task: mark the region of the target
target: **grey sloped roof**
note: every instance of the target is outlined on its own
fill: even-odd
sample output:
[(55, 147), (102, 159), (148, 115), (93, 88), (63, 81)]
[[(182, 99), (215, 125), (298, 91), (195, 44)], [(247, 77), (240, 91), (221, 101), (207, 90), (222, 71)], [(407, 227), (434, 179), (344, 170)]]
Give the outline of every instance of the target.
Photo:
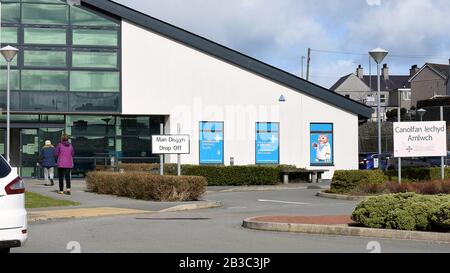
[(332, 91), (336, 91), (336, 89), (344, 83), (352, 74), (348, 74), (348, 75), (342, 77), (329, 89)]
[(81, 4), (86, 7), (103, 11), (136, 24), (151, 31), (210, 55), (229, 63), (295, 90), (340, 108), (356, 114), (362, 118), (370, 118), (372, 113), (372, 109), (365, 105), (345, 97), (313, 83), (302, 79), (284, 71), (214, 42), (182, 29), (120, 4), (109, 0), (82, 0)]
[[(382, 75), (380, 78), (380, 84), (381, 88), (379, 88), (383, 91), (394, 91), (403, 88), (411, 88), (411, 84), (409, 81), (410, 76), (406, 75), (389, 75), (389, 79), (384, 79)], [(369, 88), (371, 85), (371, 90), (376, 92), (377, 88), (377, 76), (375, 75), (370, 76), (366, 75), (365, 75), (362, 80)]]
[(427, 65), (434, 70), (440, 74), (445, 78), (448, 78), (449, 74), (449, 65), (438, 64), (430, 63), (425, 64)]

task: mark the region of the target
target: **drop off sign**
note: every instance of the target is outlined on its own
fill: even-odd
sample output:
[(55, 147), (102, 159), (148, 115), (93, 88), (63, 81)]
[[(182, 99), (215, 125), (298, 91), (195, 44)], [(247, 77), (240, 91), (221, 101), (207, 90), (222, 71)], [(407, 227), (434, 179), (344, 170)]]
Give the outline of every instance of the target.
[(152, 154), (190, 154), (190, 144), (189, 135), (152, 135)]
[(447, 156), (447, 140), (446, 121), (434, 121), (432, 122), (397, 122), (393, 124), (394, 146), (394, 157), (400, 158), (417, 157), (436, 157)]

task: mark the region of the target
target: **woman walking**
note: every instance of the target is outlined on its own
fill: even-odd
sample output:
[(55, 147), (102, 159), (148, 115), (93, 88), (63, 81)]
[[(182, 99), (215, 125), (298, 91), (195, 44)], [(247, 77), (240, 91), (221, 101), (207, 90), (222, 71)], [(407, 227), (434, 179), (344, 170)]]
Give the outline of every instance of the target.
[(54, 154), (57, 158), (58, 173), (59, 179), (59, 187), (60, 189), (59, 194), (64, 194), (64, 177), (66, 181), (66, 194), (71, 195), (71, 170), (74, 165), (73, 161), (73, 157), (75, 153), (74, 149), (72, 145), (69, 141), (69, 137), (66, 133), (61, 138), (61, 142), (57, 146)]
[(55, 153), (55, 148), (52, 144), (50, 140), (45, 140), (45, 144), (41, 150), (41, 154), (40, 163), (41, 165), (44, 169), (44, 178), (46, 182), (45, 186), (54, 186), (54, 168), (56, 165), (56, 161), (54, 153)]

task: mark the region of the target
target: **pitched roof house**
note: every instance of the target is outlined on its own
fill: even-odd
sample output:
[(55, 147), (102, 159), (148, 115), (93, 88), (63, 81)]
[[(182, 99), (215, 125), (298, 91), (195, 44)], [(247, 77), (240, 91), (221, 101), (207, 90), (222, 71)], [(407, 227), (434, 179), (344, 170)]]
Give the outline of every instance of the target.
[(418, 101), (425, 100), (438, 96), (443, 96), (450, 95), (450, 88), (448, 83), (449, 81), (450, 69), (449, 65), (429, 63), (425, 63), (409, 80), (411, 84), (411, 91), (412, 93), (411, 97), (413, 106), (416, 106)]
[[(360, 102), (372, 107), (376, 109), (377, 92), (378, 88), (377, 79), (377, 75), (364, 75), (364, 71), (361, 65), (359, 65), (356, 72), (345, 76), (339, 79), (330, 89), (331, 90), (342, 95)], [(380, 81), (380, 104), (384, 113), (394, 107), (398, 107), (398, 92), (402, 90), (402, 97), (401, 106), (406, 109), (410, 109), (410, 94), (411, 84), (408, 79), (417, 71), (417, 66), (413, 66), (410, 71), (410, 75), (390, 75), (388, 65), (384, 64), (381, 70)], [(374, 112), (372, 118), (376, 118), (376, 112)]]

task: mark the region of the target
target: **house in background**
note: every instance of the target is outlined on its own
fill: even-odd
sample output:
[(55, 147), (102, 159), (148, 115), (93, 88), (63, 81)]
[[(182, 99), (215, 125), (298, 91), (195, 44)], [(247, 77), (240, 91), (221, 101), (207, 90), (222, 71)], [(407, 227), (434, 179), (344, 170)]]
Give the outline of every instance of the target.
[[(372, 120), (376, 120), (377, 116), (377, 75), (364, 75), (363, 67), (359, 65), (356, 70), (356, 72), (345, 76), (340, 79), (329, 89), (346, 97), (357, 101), (373, 108)], [(388, 65), (384, 64), (381, 72), (380, 87), (381, 85), (380, 98), (381, 114), (383, 120), (386, 120), (386, 112), (398, 108), (398, 96), (401, 91), (401, 107), (409, 110), (411, 107), (411, 85), (409, 81), (410, 77), (414, 75), (418, 70), (417, 65), (411, 67), (409, 75), (390, 75)]]
[(446, 96), (450, 95), (449, 78), (450, 72), (449, 74), (450, 65), (439, 64), (429, 63), (425, 63), (409, 80), (411, 84), (411, 101), (412, 105), (416, 107), (418, 101), (427, 100), (436, 97)]

